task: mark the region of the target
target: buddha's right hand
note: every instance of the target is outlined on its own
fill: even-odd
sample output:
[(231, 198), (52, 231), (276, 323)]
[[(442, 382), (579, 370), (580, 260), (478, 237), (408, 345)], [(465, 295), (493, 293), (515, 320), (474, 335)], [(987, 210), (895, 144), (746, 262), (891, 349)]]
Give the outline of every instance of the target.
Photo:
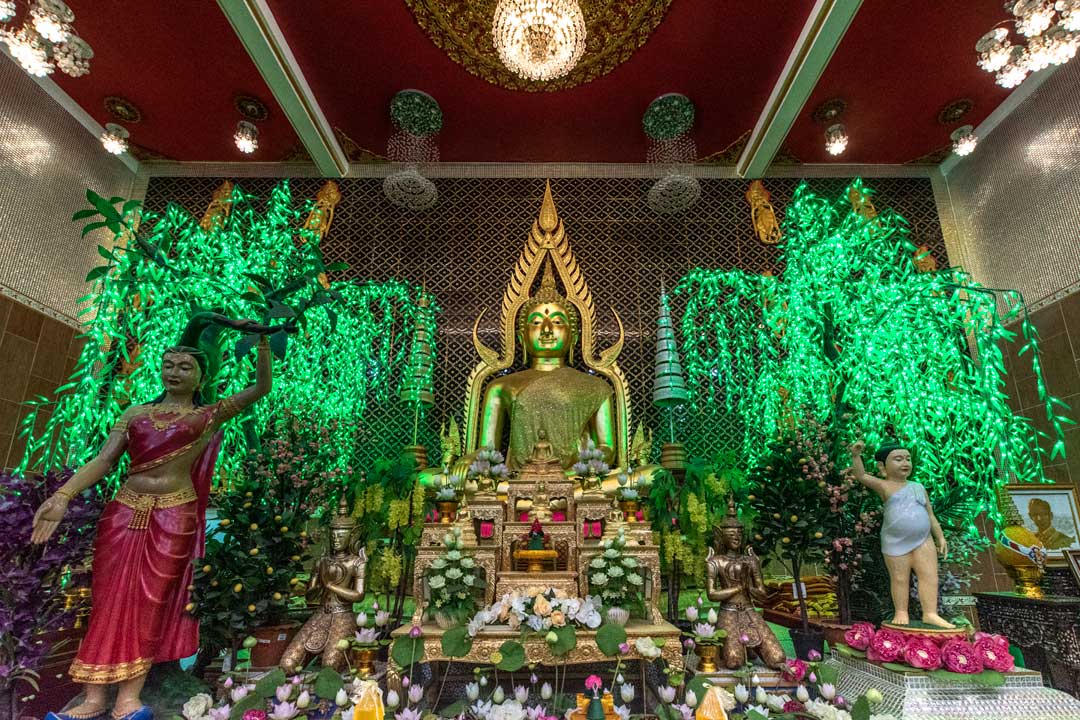
[(40, 544), (46, 542), (56, 530), (65, 515), (69, 500), (64, 495), (54, 494), (44, 501), (36, 512), (32, 522), (31, 543)]

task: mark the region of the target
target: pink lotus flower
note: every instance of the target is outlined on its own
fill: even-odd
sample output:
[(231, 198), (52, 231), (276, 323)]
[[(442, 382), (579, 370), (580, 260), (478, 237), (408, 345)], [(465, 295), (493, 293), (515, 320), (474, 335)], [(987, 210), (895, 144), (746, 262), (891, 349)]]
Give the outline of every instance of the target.
[(586, 678), (584, 685), (585, 684), (586, 689), (592, 691), (594, 698), (599, 697), (599, 692), (602, 687), (602, 679), (596, 675), (591, 675)]
[(256, 709), (250, 709), (243, 713), (243, 720), (267, 720), (267, 714), (264, 710)]
[(800, 713), (805, 711), (805, 706), (800, 702), (796, 700), (789, 700), (782, 706), (782, 712), (787, 713)]
[(867, 651), (867, 658), (873, 662), (895, 662), (902, 657), (906, 643), (905, 635), (887, 628), (881, 628), (875, 634)]
[(875, 634), (875, 628), (871, 623), (865, 622), (856, 622), (850, 629), (845, 632), (845, 643), (850, 647), (857, 650), (864, 651), (868, 648)]
[(942, 647), (942, 658), (945, 668), (952, 672), (970, 674), (981, 672), (983, 668), (983, 661), (972, 645), (963, 639), (952, 639)]
[(1009, 651), (1008, 640), (999, 635), (985, 635), (981, 638), (977, 633), (974, 648), (976, 654), (985, 668), (1001, 672), (1008, 672), (1014, 669), (1014, 660)]
[(926, 670), (938, 669), (941, 665), (941, 651), (934, 642), (924, 637), (914, 636), (909, 639), (903, 656), (906, 663), (916, 668)]
[(799, 659), (793, 659), (786, 662), (782, 669), (783, 679), (796, 683), (801, 682), (806, 675), (808, 667), (807, 663)]

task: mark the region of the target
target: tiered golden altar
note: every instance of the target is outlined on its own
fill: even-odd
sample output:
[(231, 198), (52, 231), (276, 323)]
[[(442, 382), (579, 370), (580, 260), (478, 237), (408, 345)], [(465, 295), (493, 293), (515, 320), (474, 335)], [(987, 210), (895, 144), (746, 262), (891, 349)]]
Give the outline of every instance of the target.
[[(646, 637), (661, 640), (661, 657), (673, 666), (682, 667), (680, 631), (661, 616), (659, 553), (647, 524), (626, 522), (614, 499), (614, 469), (608, 481), (586, 491), (566, 472), (576, 460), (578, 449), (591, 442), (616, 467), (628, 467), (630, 413), (629, 388), (616, 360), (622, 348), (621, 320), (616, 343), (598, 352), (595, 341), (596, 312), (588, 285), (567, 240), (548, 185), (541, 208), (502, 301), (501, 353), (485, 346), (474, 330), (474, 342), (481, 359), (471, 374), (464, 412), (466, 431), (463, 455), (454, 466), (456, 474), (463, 475), (480, 448), (504, 449), (510, 478), (495, 489), (468, 494), (452, 525), (435, 523), (425, 525), (414, 568), (415, 625), (421, 625), (427, 661), (447, 660), (440, 645), (444, 631), (425, 611), (430, 594), (426, 579), (428, 567), (445, 552), (443, 537), (454, 528), (460, 529), (465, 554), (472, 556), (483, 575), (482, 593), (475, 599), (485, 607), (508, 593), (534, 594), (552, 588), (583, 599), (589, 593), (587, 569), (591, 560), (604, 550), (600, 545), (623, 529), (628, 540), (623, 553), (637, 558), (643, 574), (644, 611), (625, 625), (630, 649), (624, 659), (640, 658), (634, 641)], [(548, 665), (608, 661), (595, 644), (595, 631), (578, 628), (576, 648), (556, 658), (542, 635), (534, 634), (523, 641), (528, 662)], [(468, 655), (458, 661), (484, 663), (508, 639), (521, 640), (522, 633), (507, 626), (487, 625), (476, 635)], [(555, 552), (551, 567), (524, 562), (525, 537), (533, 520), (539, 520), (546, 535), (545, 548)], [(520, 342), (529, 368), (507, 374), (517, 360), (516, 344)], [(574, 348), (580, 339), (578, 362), (586, 371), (574, 370)], [(409, 633), (410, 626), (395, 630), (394, 638)], [(566, 295), (556, 290), (556, 274)]]

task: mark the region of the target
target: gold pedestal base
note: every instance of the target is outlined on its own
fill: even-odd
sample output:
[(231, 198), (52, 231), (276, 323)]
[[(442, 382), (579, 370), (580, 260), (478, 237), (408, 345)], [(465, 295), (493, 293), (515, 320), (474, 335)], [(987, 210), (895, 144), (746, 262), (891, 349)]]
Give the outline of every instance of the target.
[(669, 470), (673, 470), (684, 469), (687, 464), (687, 455), (684, 445), (680, 443), (665, 443), (662, 448), (660, 462), (661, 466)]
[(412, 445), (404, 448), (404, 452), (413, 456), (415, 460), (417, 470), (425, 470), (428, 466), (428, 461), (426, 448), (421, 445)]
[(557, 551), (548, 549), (532, 550), (518, 550), (514, 552), (515, 560), (521, 561), (525, 561), (527, 564), (526, 572), (532, 574), (545, 572), (545, 565), (558, 557)]
[(1005, 566), (1006, 572), (1014, 582), (1014, 592), (1029, 598), (1040, 598), (1045, 595), (1040, 583), (1043, 573), (1043, 569), (1033, 565), (1031, 566)]

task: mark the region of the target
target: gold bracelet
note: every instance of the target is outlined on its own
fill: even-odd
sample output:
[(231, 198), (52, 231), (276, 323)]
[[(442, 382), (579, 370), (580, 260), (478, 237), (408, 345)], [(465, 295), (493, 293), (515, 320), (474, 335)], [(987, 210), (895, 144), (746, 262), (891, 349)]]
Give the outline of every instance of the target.
[(62, 489), (57, 489), (54, 493), (54, 495), (59, 495), (65, 499), (70, 502), (73, 498), (73, 494), (68, 493)]

